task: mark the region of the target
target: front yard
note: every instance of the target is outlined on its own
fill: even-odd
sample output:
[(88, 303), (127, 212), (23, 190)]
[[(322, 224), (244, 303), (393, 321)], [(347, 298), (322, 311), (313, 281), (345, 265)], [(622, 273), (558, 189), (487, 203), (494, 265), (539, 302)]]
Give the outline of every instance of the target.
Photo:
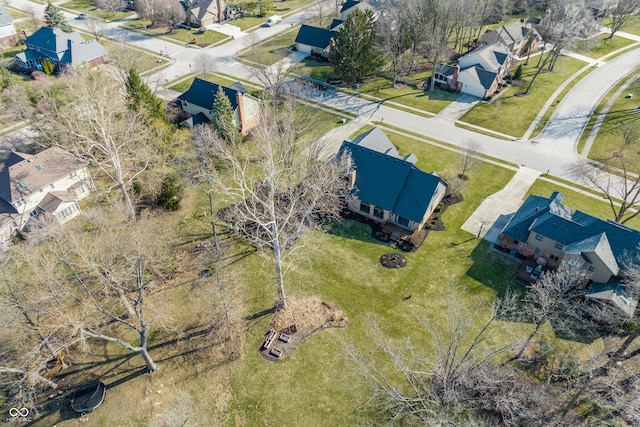
[(200, 33), (195, 29), (174, 28), (170, 33), (168, 27), (161, 26), (151, 27), (149, 20), (141, 19), (137, 19), (127, 22), (124, 26), (136, 31), (143, 33), (152, 37), (158, 37), (173, 43), (182, 43), (186, 45), (196, 45), (200, 47), (207, 47), (215, 43), (216, 44), (231, 40), (231, 37), (222, 33), (207, 29), (204, 33)]
[[(459, 120), (475, 125), (516, 137), (521, 137), (526, 131), (546, 102), (560, 85), (568, 78), (586, 65), (583, 61), (562, 55), (559, 59), (553, 72), (542, 72), (535, 81), (528, 95), (524, 96), (515, 96), (516, 94), (525, 90), (530, 80), (537, 70), (535, 66), (539, 57), (531, 57), (528, 66), (523, 66), (523, 77), (519, 87), (512, 87), (503, 90), (499, 97), (495, 97), (489, 102), (480, 102)], [(518, 66), (514, 65), (512, 71)]]
[(626, 47), (634, 43), (634, 41), (623, 37), (615, 36), (612, 38), (608, 38), (610, 34), (599, 34), (597, 37), (579, 42), (570, 48), (577, 53), (596, 59), (622, 48)]

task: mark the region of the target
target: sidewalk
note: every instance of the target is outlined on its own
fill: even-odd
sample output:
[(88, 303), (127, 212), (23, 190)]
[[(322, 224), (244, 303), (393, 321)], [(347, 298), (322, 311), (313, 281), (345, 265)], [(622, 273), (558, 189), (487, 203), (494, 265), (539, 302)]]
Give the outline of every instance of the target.
[(531, 186), (540, 176), (540, 172), (526, 167), (520, 167), (506, 186), (501, 190), (486, 198), (475, 211), (466, 221), (461, 228), (469, 232), (490, 242), (496, 241), (502, 228), (506, 225), (511, 216), (519, 207), (522, 203), (524, 197)]

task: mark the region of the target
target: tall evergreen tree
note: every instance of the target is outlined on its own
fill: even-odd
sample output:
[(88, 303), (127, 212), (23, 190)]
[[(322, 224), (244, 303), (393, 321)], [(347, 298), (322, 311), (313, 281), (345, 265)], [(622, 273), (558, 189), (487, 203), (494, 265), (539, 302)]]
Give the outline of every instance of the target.
[(148, 85), (142, 81), (137, 70), (130, 68), (126, 83), (127, 97), (128, 104), (130, 109), (137, 112), (143, 111), (147, 113), (149, 117), (160, 120), (166, 121), (166, 116), (164, 110), (162, 101), (154, 95)]
[(213, 127), (220, 137), (225, 141), (232, 144), (240, 142), (241, 138), (235, 119), (235, 115), (230, 100), (225, 94), (222, 86), (219, 86), (217, 95), (214, 100), (212, 108), (213, 117), (212, 124)]
[(347, 82), (353, 82), (375, 74), (382, 64), (382, 58), (375, 45), (376, 34), (375, 29), (375, 19), (373, 14), (370, 10), (362, 11), (358, 10), (350, 15), (336, 35), (335, 42), (331, 52), (331, 61), (334, 67), (335, 74)]
[(50, 2), (48, 2), (45, 9), (44, 18), (45, 25), (52, 28), (58, 28), (65, 32), (69, 33), (72, 32), (72, 29), (61, 11)]

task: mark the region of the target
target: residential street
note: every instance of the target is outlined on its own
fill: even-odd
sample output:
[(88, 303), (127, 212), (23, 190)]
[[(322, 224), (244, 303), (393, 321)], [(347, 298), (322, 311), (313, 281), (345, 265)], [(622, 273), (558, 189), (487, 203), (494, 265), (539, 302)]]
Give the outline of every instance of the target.
[[(636, 47), (612, 60), (603, 63), (584, 78), (563, 98), (540, 135), (532, 141), (528, 140), (507, 141), (458, 127), (446, 114), (428, 118), (386, 106), (382, 103), (374, 102), (330, 90), (318, 91), (311, 99), (324, 105), (342, 110), (356, 115), (360, 124), (370, 121), (381, 121), (394, 127), (423, 135), (428, 138), (463, 147), (470, 139), (479, 142), (483, 154), (543, 172), (548, 172), (565, 180), (574, 181), (571, 172), (571, 167), (579, 157), (576, 148), (581, 132), (599, 101), (619, 80), (640, 66), (640, 53)], [(166, 52), (172, 59), (172, 64), (156, 72), (154, 77), (160, 82), (169, 82), (194, 72), (198, 56), (205, 54), (214, 59), (217, 71), (235, 76), (242, 79), (259, 83), (253, 69), (236, 61), (235, 54), (247, 46), (247, 36), (241, 36), (223, 45), (202, 49), (169, 43), (161, 39), (147, 36), (119, 27), (120, 23), (108, 23), (106, 36), (154, 52)], [(283, 19), (281, 23), (272, 27), (256, 29), (259, 39), (270, 37), (303, 21), (306, 17), (304, 12), (299, 12)], [(24, 9), (31, 7), (44, 12), (44, 6), (27, 0), (14, 0), (11, 5)], [(65, 13), (72, 25), (81, 27), (85, 22), (76, 20), (74, 15)], [(336, 150), (342, 140), (330, 141)], [(639, 40), (637, 36), (618, 34)]]

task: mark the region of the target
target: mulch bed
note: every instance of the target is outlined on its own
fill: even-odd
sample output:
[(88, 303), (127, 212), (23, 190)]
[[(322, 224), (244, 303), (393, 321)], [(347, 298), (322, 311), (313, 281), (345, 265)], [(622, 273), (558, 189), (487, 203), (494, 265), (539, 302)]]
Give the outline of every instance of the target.
[(266, 349), (263, 342), (259, 351), (263, 358), (270, 361), (278, 361), (292, 354), (300, 343), (309, 336), (317, 332), (331, 328), (342, 328), (347, 326), (349, 322), (344, 312), (338, 308), (332, 303), (324, 301), (317, 297), (313, 297), (301, 300), (293, 298), (288, 298), (287, 309), (276, 311), (270, 325), (270, 330), (265, 333), (265, 341), (271, 330), (277, 334), (270, 345)]
[(380, 262), (384, 267), (391, 268), (399, 268), (407, 266), (407, 260), (405, 256), (401, 254), (397, 253), (384, 253), (380, 258)]

